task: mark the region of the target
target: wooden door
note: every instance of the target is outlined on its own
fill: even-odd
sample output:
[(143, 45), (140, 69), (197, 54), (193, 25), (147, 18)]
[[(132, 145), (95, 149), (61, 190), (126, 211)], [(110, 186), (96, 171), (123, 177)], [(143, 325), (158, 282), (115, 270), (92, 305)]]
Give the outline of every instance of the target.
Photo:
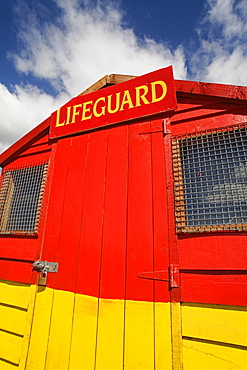
[[(185, 369), (245, 369), (247, 361), (246, 353), (247, 345), (247, 338), (246, 334), (247, 326), (247, 251), (246, 247), (247, 215), (247, 130), (246, 125), (242, 123), (243, 115), (234, 116), (230, 123), (226, 117), (227, 109), (223, 104), (218, 110), (217, 116), (223, 115), (224, 121), (221, 116), (216, 120), (207, 119), (207, 115), (212, 112), (212, 105), (208, 111), (204, 110), (204, 118), (195, 124), (188, 119), (187, 124), (181, 124), (180, 128), (175, 128), (172, 140), (173, 169), (174, 177), (175, 219), (174, 227), (177, 233), (173, 236), (177, 249), (179, 263), (181, 296), (176, 300), (181, 302), (182, 346), (180, 365)], [(203, 119), (204, 131), (201, 122)]]
[(48, 274), (47, 286), (38, 290), (27, 369), (99, 369), (171, 369), (170, 293), (168, 281), (144, 278), (144, 274), (161, 270), (167, 272), (169, 265), (168, 256), (169, 252), (168, 241), (165, 161), (162, 120), (133, 123), (62, 139), (56, 144), (54, 166), (44, 239), (43, 259), (59, 263), (58, 274)]

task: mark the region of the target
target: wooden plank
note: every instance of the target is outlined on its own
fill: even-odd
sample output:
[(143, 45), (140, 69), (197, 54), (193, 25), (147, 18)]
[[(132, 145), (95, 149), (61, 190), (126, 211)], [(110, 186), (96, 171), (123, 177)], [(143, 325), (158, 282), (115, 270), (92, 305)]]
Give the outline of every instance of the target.
[(74, 293), (56, 290), (55, 289), (54, 294), (52, 310), (50, 327), (49, 338), (45, 368), (48, 369), (56, 369), (54, 368), (66, 369), (68, 368), (70, 351), (71, 343), (71, 336), (73, 315), (74, 305)]
[[(156, 132), (151, 135), (152, 162), (153, 194), (153, 224), (154, 246), (154, 271), (161, 271), (166, 270), (168, 273), (169, 263), (168, 215), (166, 187), (166, 172), (164, 147), (163, 132)], [(163, 303), (166, 302), (170, 302), (169, 282), (159, 281), (155, 280), (154, 283), (155, 300), (154, 309), (155, 360), (155, 365), (157, 369), (171, 369), (172, 365), (171, 336), (171, 322), (170, 303)], [(156, 121), (151, 121), (151, 130), (158, 125), (162, 127), (162, 123), (161, 119)]]
[(171, 336), (171, 315), (170, 302), (165, 303), (161, 302), (155, 302), (154, 311), (154, 334), (155, 356), (155, 369), (161, 369), (172, 370), (172, 359)]
[(0, 359), (0, 366), (1, 370), (11, 370), (16, 369), (16, 365), (10, 362), (7, 362), (3, 360), (5, 359)]
[[(74, 294), (76, 287), (77, 268), (81, 225), (81, 216), (83, 204), (83, 197), (84, 193), (83, 188), (85, 177), (87, 159), (88, 135), (72, 138), (71, 141), (70, 152), (68, 149), (69, 162), (68, 164), (69, 172), (66, 183), (63, 208), (63, 214), (61, 220), (61, 230), (59, 238), (58, 257), (59, 267), (59, 271), (54, 282), (55, 287), (50, 330), (48, 347), (46, 365), (47, 368), (53, 367), (68, 366), (70, 353), (71, 340), (74, 309)], [(62, 305), (64, 310), (59, 311)]]
[(29, 304), (30, 299), (32, 292), (29, 285), (10, 281), (4, 281), (0, 280), (0, 303), (24, 309), (27, 309)]
[(38, 242), (39, 242), (37, 238), (33, 238), (25, 237), (21, 236), (23, 237), (4, 237), (0, 238), (0, 257), (3, 258), (13, 259), (20, 260), (31, 261), (33, 262), (37, 253)]
[(31, 336), (27, 359), (26, 370), (45, 370), (45, 365), (50, 328), (52, 308), (53, 302), (53, 289), (42, 287), (38, 287), (36, 298), (34, 314), (32, 328)]
[[(1, 369), (7, 368), (7, 360), (11, 366), (11, 363), (19, 364), (20, 368), (23, 369), (26, 362), (27, 352), (29, 342), (31, 326), (33, 315), (33, 308), (36, 289), (36, 286), (24, 286), (20, 284), (13, 286), (13, 282), (4, 287), (4, 283), (0, 283), (0, 293), (1, 301), (9, 302), (7, 304), (0, 303), (0, 357), (2, 360)], [(2, 344), (2, 340), (7, 342), (3, 343)]]
[[(88, 149), (87, 169), (85, 179), (83, 209), (81, 223), (82, 227), (80, 237), (80, 250), (78, 258), (76, 292), (88, 296), (97, 297), (97, 306), (94, 299), (89, 299), (87, 307), (90, 308), (92, 302), (92, 317), (77, 318), (85, 327), (85, 338), (90, 338), (85, 348), (87, 348), (87, 353), (82, 363), (85, 369), (95, 367), (95, 355), (97, 331), (98, 303), (99, 292), (100, 272), (101, 256), (104, 206), (105, 188), (105, 179), (107, 147), (107, 131), (98, 131), (90, 134), (90, 145)], [(74, 323), (73, 328), (73, 333), (79, 332)], [(85, 320), (89, 320), (90, 325), (85, 324)]]
[(213, 264), (210, 271), (198, 271), (184, 272), (180, 274), (182, 295), (181, 300), (184, 302), (191, 302), (206, 303), (228, 305), (247, 306), (247, 276), (246, 271), (244, 274), (239, 271), (226, 271), (228, 272), (213, 271)]
[(95, 369), (100, 370), (106, 367), (106, 365), (108, 370), (123, 369), (124, 338), (124, 301), (116, 299), (100, 299), (99, 302), (98, 325), (97, 326), (97, 335), (96, 352)]
[[(247, 233), (239, 233), (235, 232), (227, 233), (214, 233), (198, 235), (185, 235), (179, 237), (180, 267), (180, 269), (189, 270), (195, 269), (200, 270), (208, 270), (212, 269), (227, 270), (246, 270), (246, 262), (247, 257), (246, 242), (246, 237)], [(210, 237), (210, 243), (208, 242)]]
[(69, 369), (77, 369), (90, 370), (94, 368), (95, 360), (96, 337), (97, 333), (97, 325), (98, 303), (98, 298), (76, 294), (75, 303), (74, 317), (73, 324), (73, 330), (71, 346), (70, 360)]
[[(43, 163), (48, 162), (51, 154), (51, 152), (50, 148), (43, 151), (38, 152), (30, 154), (27, 154), (27, 156), (23, 155), (16, 158), (14, 162), (11, 162), (11, 166), (12, 165), (14, 164), (15, 168), (19, 167), (23, 167), (37, 165), (41, 163)], [(11, 169), (12, 166), (8, 167)]]
[(17, 308), (16, 307), (3, 305), (0, 302), (0, 330), (8, 331), (9, 332), (20, 335), (24, 335), (25, 327), (26, 327), (27, 311), (23, 309)]
[[(175, 265), (179, 264), (179, 252), (177, 244), (177, 236), (174, 231), (175, 231), (174, 204), (174, 174), (172, 164), (172, 152), (171, 129), (170, 118), (163, 121), (166, 134), (164, 138), (164, 145), (166, 169), (166, 189), (167, 195), (168, 217), (168, 230), (169, 238), (168, 236), (169, 244), (169, 263)], [(182, 342), (181, 329), (181, 321), (180, 304), (181, 294), (180, 285), (177, 281), (178, 287), (171, 289), (171, 336), (172, 364), (172, 368), (179, 370), (182, 368), (183, 364)]]
[(32, 293), (31, 294), (31, 298), (29, 304), (26, 318), (25, 323), (26, 323), (25, 328), (22, 346), (21, 357), (19, 367), (20, 365), (20, 369), (24, 369), (26, 364), (28, 354), (29, 346), (30, 339), (32, 326), (34, 310), (34, 305), (36, 296), (37, 286), (32, 284), (31, 289)]
[(105, 190), (106, 153), (107, 147), (107, 131), (98, 131), (90, 134), (90, 145), (88, 153), (87, 171), (85, 179), (84, 202), (83, 207), (81, 236), (80, 243), (80, 252), (78, 260), (78, 274), (76, 291), (90, 296), (99, 296), (100, 261), (101, 257), (102, 228), (103, 220), (103, 213)]
[(226, 306), (199, 304), (182, 304), (182, 332), (183, 336), (208, 340), (231, 344), (246, 346), (247, 347), (247, 307)]
[(138, 273), (148, 271), (153, 271), (153, 223), (152, 190), (151, 146), (150, 135), (139, 135), (139, 133), (151, 127), (149, 122), (139, 123), (129, 126), (130, 133), (129, 142), (129, 168), (128, 191), (128, 209), (127, 240), (128, 246), (126, 264), (126, 294), (125, 327), (124, 367), (137, 369), (142, 368), (153, 369), (154, 365), (154, 304), (145, 302), (144, 301), (154, 302), (154, 293), (153, 288), (154, 284), (152, 280), (138, 278)]
[(184, 365), (183, 369), (186, 370), (198, 370), (198, 367), (202, 370), (235, 369), (246, 369), (247, 357), (247, 352), (244, 348), (240, 348), (231, 346), (225, 346), (220, 344), (200, 341), (201, 342), (187, 340), (183, 340)]
[(27, 147), (26, 147), (25, 151), (19, 154), (16, 158), (19, 158), (26, 157), (26, 161), (36, 161), (36, 157), (40, 155), (41, 157), (42, 153), (44, 153), (48, 151), (51, 151), (52, 147), (50, 143), (49, 144), (48, 132), (33, 142)]
[(104, 213), (104, 218), (101, 261), (100, 290), (100, 297), (104, 298), (123, 299), (125, 290), (126, 242), (126, 231), (127, 193), (128, 163), (128, 126), (123, 126), (109, 130), (108, 139), (107, 157), (106, 178), (105, 190)]
[(20, 360), (21, 354), (22, 345), (23, 341), (23, 337), (22, 336), (18, 336), (11, 333), (2, 331), (0, 329), (0, 358), (4, 360), (12, 363), (16, 365), (18, 365)]
[(103, 77), (85, 90), (77, 96), (85, 95), (89, 93), (91, 93), (107, 86), (108, 85), (114, 85), (119, 83), (124, 82), (135, 77), (135, 76), (126, 75), (112, 74), (111, 75), (107, 75)]
[(110, 74), (108, 77), (107, 83), (108, 82), (110, 84), (116, 84), (124, 82), (136, 77), (138, 76), (128, 75), (114, 74)]
[[(109, 369), (119, 369), (123, 367), (123, 348), (124, 326), (124, 306), (125, 284), (126, 252), (126, 223), (127, 201), (127, 182), (128, 160), (128, 126), (121, 126), (109, 131), (108, 137), (107, 160), (104, 211), (104, 218), (101, 261), (100, 286), (99, 294), (102, 299), (99, 300), (98, 333), (97, 338), (96, 369), (102, 369), (107, 362)], [(109, 364), (108, 358), (112, 358)], [(115, 298), (110, 300), (104, 298)]]
[(58, 289), (75, 292), (78, 267), (78, 256), (79, 252), (81, 227), (83, 227), (82, 220), (82, 215), (84, 192), (85, 176), (87, 165), (88, 139), (88, 135), (82, 135), (84, 136), (72, 137), (71, 142), (70, 151), (68, 150), (69, 161), (68, 165), (69, 171), (66, 183), (63, 208), (63, 213), (61, 219), (61, 229), (59, 237), (58, 262), (59, 262), (59, 273), (57, 273), (54, 288)]
[(154, 301), (153, 286), (153, 281), (146, 279), (141, 279), (137, 277), (138, 273), (149, 271), (153, 271), (153, 217), (152, 194), (151, 149), (150, 135), (139, 135), (139, 133), (150, 127), (150, 122), (130, 125), (129, 152), (129, 168), (128, 191), (128, 219), (127, 238), (128, 248), (127, 252), (126, 285), (126, 299)]
[(125, 331), (124, 364), (124, 368), (137, 370), (142, 369), (151, 370), (155, 370), (154, 355), (154, 310), (152, 302), (126, 300), (125, 319)]
[(240, 86), (221, 84), (192, 81), (175, 80), (175, 85), (178, 92), (190, 93), (191, 94), (196, 94), (226, 98), (242, 100), (247, 100), (247, 90), (245, 86)]
[[(154, 244), (154, 271), (161, 271), (165, 270), (168, 271), (169, 265), (169, 246), (168, 223), (168, 209), (166, 187), (166, 175), (165, 158), (164, 145), (163, 132), (151, 134), (152, 164), (152, 173), (153, 205), (153, 222)], [(155, 302), (169, 302), (170, 300), (169, 282), (156, 281), (154, 282), (155, 288)], [(158, 122), (162, 126), (162, 120), (151, 121), (151, 128), (156, 126)]]
[(25, 262), (16, 260), (4, 260), (0, 259), (0, 276), (1, 280), (7, 280), (29, 284), (32, 280), (33, 268), (32, 263)]
[(186, 98), (178, 98), (178, 107), (175, 115), (171, 117), (171, 131), (173, 136), (195, 133), (199, 131), (212, 130), (216, 128), (222, 128), (238, 124), (246, 123), (247, 108), (244, 105), (240, 106), (236, 104), (229, 104), (225, 102), (211, 100), (206, 97), (205, 99), (192, 99), (188, 97)]

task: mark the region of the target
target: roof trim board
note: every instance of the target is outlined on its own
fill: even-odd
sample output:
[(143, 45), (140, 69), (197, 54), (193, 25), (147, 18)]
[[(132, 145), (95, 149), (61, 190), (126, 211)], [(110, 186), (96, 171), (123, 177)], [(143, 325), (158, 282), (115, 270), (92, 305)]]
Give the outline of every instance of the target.
[[(247, 103), (247, 87), (243, 86), (228, 85), (222, 84), (211, 83), (180, 80), (175, 80), (176, 93), (186, 93), (192, 95), (199, 95), (209, 97), (215, 97), (229, 99), (233, 99), (235, 103)], [(6, 165), (13, 157), (15, 155), (25, 150), (26, 146), (29, 145), (39, 137), (46, 133), (50, 125), (50, 116), (45, 120), (11, 146), (0, 155), (0, 167)], [(123, 82), (136, 77), (137, 76), (126, 75), (112, 74), (105, 76), (78, 95), (79, 96), (94, 92), (103, 88)]]

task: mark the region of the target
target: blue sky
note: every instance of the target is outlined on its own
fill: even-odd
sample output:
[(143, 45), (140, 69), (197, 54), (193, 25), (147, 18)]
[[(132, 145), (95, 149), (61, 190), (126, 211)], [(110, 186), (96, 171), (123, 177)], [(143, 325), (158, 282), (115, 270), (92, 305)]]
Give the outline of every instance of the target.
[(246, 41), (247, 29), (247, 0), (124, 0), (120, 1), (100, 0), (2, 0), (0, 7), (1, 20), (0, 25), (0, 112), (1, 116), (0, 131), (0, 151), (5, 149), (24, 134), (50, 115), (57, 108), (105, 75), (112, 73), (139, 75), (173, 64), (175, 78), (231, 84), (247, 85), (247, 45)]

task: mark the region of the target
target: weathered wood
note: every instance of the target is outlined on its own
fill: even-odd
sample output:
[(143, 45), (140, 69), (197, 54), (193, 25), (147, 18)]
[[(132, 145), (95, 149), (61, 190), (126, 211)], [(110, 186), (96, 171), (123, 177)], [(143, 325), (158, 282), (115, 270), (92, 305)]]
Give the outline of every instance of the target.
[(106, 87), (113, 85), (130, 80), (131, 79), (136, 77), (137, 76), (125, 75), (115, 74), (111, 74), (103, 77), (88, 88), (78, 95), (79, 96), (88, 94), (99, 90)]

